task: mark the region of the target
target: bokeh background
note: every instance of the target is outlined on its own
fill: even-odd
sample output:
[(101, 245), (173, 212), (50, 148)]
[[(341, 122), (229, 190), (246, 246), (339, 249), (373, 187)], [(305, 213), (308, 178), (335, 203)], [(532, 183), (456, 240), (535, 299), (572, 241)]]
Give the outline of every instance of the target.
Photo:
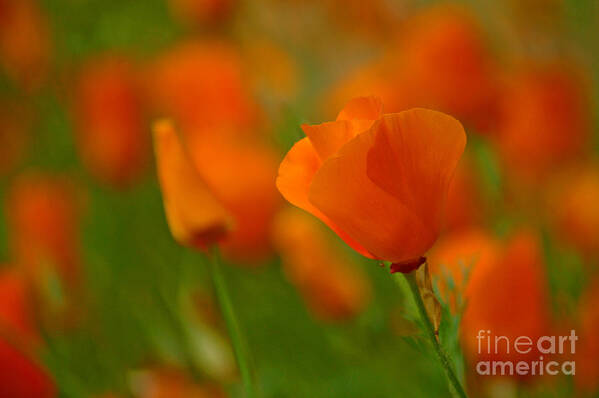
[[(203, 171), (226, 200), (236, 221), (235, 233), (221, 245), (225, 278), (251, 353), (253, 371), (261, 397), (447, 397), (450, 393), (434, 354), (419, 333), (417, 317), (386, 268), (353, 252), (317, 221), (284, 203), (275, 186), (278, 163), (302, 134), (299, 124), (331, 121), (352, 96), (378, 95), (389, 113), (417, 106), (440, 110), (459, 118), (468, 132), (468, 145), (449, 194), (444, 232), (428, 259), (443, 311), (440, 336), (472, 397), (552, 397), (599, 396), (598, 292), (599, 230), (598, 96), (599, 91), (599, 3), (593, 0), (528, 0), (439, 2), (410, 0), (143, 0), (0, 0), (0, 317), (0, 397), (240, 397), (244, 394), (207, 269), (205, 253), (181, 247), (173, 240), (166, 223), (152, 148), (151, 124), (160, 117), (173, 118), (198, 156)], [(579, 336), (576, 376), (481, 378), (474, 373), (473, 335), (482, 327), (508, 336), (565, 334), (574, 328)]]

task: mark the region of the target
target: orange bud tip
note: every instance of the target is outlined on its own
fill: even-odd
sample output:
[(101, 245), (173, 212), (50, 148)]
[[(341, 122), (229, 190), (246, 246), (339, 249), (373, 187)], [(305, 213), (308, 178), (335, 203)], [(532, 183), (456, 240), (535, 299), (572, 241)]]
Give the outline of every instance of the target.
[(209, 226), (203, 231), (196, 233), (191, 237), (189, 245), (192, 247), (200, 249), (209, 252), (212, 246), (225, 239), (230, 231), (230, 225), (226, 224), (218, 224), (220, 225)]
[(423, 264), (426, 262), (426, 257), (420, 257), (413, 260), (403, 261), (405, 262), (392, 263), (390, 267), (390, 271), (392, 274), (398, 272), (406, 274), (416, 270)]

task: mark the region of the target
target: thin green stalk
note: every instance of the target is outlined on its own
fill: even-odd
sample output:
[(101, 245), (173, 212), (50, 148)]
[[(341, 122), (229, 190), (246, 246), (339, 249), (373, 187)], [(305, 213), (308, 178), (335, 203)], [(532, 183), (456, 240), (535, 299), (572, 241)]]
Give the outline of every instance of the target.
[(403, 274), (410, 288), (414, 300), (418, 309), (419, 314), (425, 325), (426, 333), (434, 347), (437, 355), (446, 374), (458, 397), (463, 398), (467, 398), (467, 395), (455, 373), (448, 357), (439, 342), (432, 323), (428, 315), (418, 287), (414, 271), (406, 274)]
[(250, 356), (242, 333), (223, 277), (218, 249), (214, 249), (211, 254), (209, 263), (210, 265), (210, 271), (221, 311), (224, 318), (244, 387), (246, 398), (254, 398), (256, 395), (250, 367)]
[(192, 352), (194, 348), (189, 333), (185, 327), (185, 323), (177, 309), (173, 307), (167, 298), (159, 288), (157, 292), (159, 300), (162, 305), (164, 312), (169, 319), (174, 330), (181, 342), (181, 348), (183, 351), (185, 358), (184, 358), (189, 372), (195, 380), (200, 380), (203, 376), (202, 370), (198, 368), (198, 366)]

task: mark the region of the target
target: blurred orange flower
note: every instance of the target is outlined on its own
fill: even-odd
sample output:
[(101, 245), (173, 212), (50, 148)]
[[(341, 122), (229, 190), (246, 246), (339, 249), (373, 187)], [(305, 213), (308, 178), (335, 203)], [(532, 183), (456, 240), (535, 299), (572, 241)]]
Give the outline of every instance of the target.
[(197, 41), (178, 45), (159, 58), (148, 72), (147, 93), (153, 101), (155, 112), (162, 116), (172, 117), (181, 128), (184, 134), (196, 133), (209, 134), (212, 128), (217, 127), (219, 133), (227, 132), (235, 134), (256, 132), (252, 128), (257, 118), (257, 108), (249, 92), (246, 73), (239, 53), (232, 45), (217, 41)]
[(27, 284), (25, 278), (15, 269), (8, 267), (4, 267), (0, 272), (0, 335), (4, 336), (7, 331), (17, 336), (28, 344), (34, 342), (37, 338), (37, 332), (34, 325), (33, 312)]
[(64, 179), (60, 177), (32, 173), (22, 175), (14, 181), (6, 200), (6, 212), (8, 219), (13, 255), (16, 263), (24, 268), (34, 281), (40, 282), (49, 272), (56, 272), (63, 282), (70, 286), (76, 285), (79, 278), (79, 234), (78, 229), (79, 205), (76, 194), (72, 186)]
[(509, 83), (502, 101), (499, 135), (499, 147), (507, 168), (525, 178), (533, 178), (543, 175), (557, 167), (580, 156), (588, 144), (590, 124), (590, 113), (588, 93), (580, 76), (569, 66), (557, 64), (532, 64), (524, 67), (514, 75)]
[(19, 176), (13, 183), (7, 198), (6, 207), (11, 247), (15, 264), (22, 268), (32, 287), (32, 291), (41, 321), (47, 329), (69, 327), (80, 319), (82, 306), (81, 266), (78, 224), (80, 207), (79, 198), (73, 186), (65, 179), (61, 177), (30, 173)]
[(316, 219), (297, 209), (287, 208), (279, 213), (273, 227), (273, 239), (282, 259), (286, 274), (290, 281), (297, 286), (312, 312), (320, 318), (328, 320), (341, 320), (350, 318), (358, 314), (367, 304), (369, 297), (369, 285), (366, 278), (359, 269), (327, 242), (327, 237)]
[(9, 75), (28, 89), (34, 88), (40, 84), (46, 72), (51, 44), (50, 39), (50, 33), (43, 15), (36, 0), (0, 0), (0, 63), (5, 69)]
[(196, 168), (234, 219), (234, 228), (221, 246), (225, 254), (237, 260), (246, 260), (251, 261), (261, 259), (270, 252), (270, 232), (272, 220), (281, 203), (281, 199), (274, 184), (280, 157), (273, 149), (254, 140), (237, 139), (224, 134), (220, 136), (206, 136), (197, 134), (192, 136), (196, 138), (188, 141), (188, 150)]
[(260, 136), (258, 109), (251, 95), (247, 81), (248, 75), (239, 53), (232, 45), (217, 41), (197, 41), (179, 45), (160, 58), (149, 71), (149, 88), (156, 112), (168, 115), (180, 125), (185, 148), (197, 172), (205, 182), (219, 202), (234, 219), (234, 226), (221, 246), (227, 256), (243, 260), (255, 260), (269, 252), (269, 237), (270, 223), (279, 205), (280, 199), (272, 182), (275, 178), (278, 157), (274, 151), (261, 140), (265, 137)]
[(180, 244), (204, 249), (224, 238), (230, 227), (229, 217), (227, 212), (198, 173), (182, 145), (173, 126), (169, 121), (164, 120), (154, 124), (154, 143), (156, 155), (157, 171), (162, 192), (166, 216), (172, 235)]
[(496, 124), (499, 86), (491, 57), (483, 41), (481, 32), (474, 19), (466, 10), (456, 6), (441, 5), (429, 8), (409, 19), (399, 33), (398, 40), (387, 48), (381, 56), (369, 62), (341, 80), (326, 99), (325, 107), (339, 106), (355, 96), (370, 95), (380, 96), (389, 112), (399, 112), (416, 106), (443, 111), (456, 116), (461, 120), (483, 132), (489, 131)]
[(34, 353), (31, 345), (37, 339), (37, 335), (32, 318), (33, 314), (27, 294), (26, 283), (15, 270), (3, 269), (0, 273), (0, 396), (15, 398), (29, 398), (34, 397), (47, 398), (56, 396), (55, 386), (46, 371), (39, 366), (31, 357)]
[(410, 106), (418, 106), (436, 109), (455, 115), (461, 119), (484, 129), (491, 123), (498, 92), (490, 55), (482, 38), (483, 34), (475, 19), (467, 10), (454, 5), (442, 5), (434, 7), (430, 7), (410, 20), (400, 37), (400, 45), (398, 49), (401, 81), (399, 89), (408, 92), (412, 102)]
[(56, 396), (56, 389), (53, 382), (46, 371), (41, 368), (33, 361), (16, 348), (0, 339), (0, 396), (4, 397), (19, 398), (48, 398)]
[[(541, 250), (537, 237), (529, 230), (521, 230), (515, 234), (504, 244), (496, 241), (482, 232), (472, 232), (459, 235), (437, 246), (438, 251), (430, 261), (437, 276), (444, 266), (459, 281), (463, 281), (462, 274), (466, 270), (469, 274), (467, 282), (462, 290), (467, 303), (462, 319), (460, 335), (466, 356), (473, 362), (482, 361), (527, 361), (538, 360), (540, 353), (533, 348), (528, 354), (520, 354), (509, 349), (503, 340), (495, 352), (493, 336), (506, 336), (512, 343), (518, 336), (528, 336), (534, 341), (548, 332), (550, 326), (548, 292)], [(480, 331), (492, 331), (490, 353), (485, 349), (479, 350), (479, 341), (477, 337)]]
[(114, 56), (104, 56), (89, 61), (80, 73), (74, 105), (79, 149), (82, 159), (94, 175), (104, 182), (119, 187), (128, 186), (136, 180), (146, 165), (149, 153), (149, 135), (146, 130), (139, 82), (135, 69), (128, 60)]
[(394, 262), (396, 270), (402, 270), (402, 263), (417, 260), (434, 244), (441, 226), (443, 206), (451, 178), (466, 144), (466, 136), (460, 122), (440, 112), (422, 109), (414, 109), (395, 114), (382, 115), (382, 103), (375, 97), (363, 97), (351, 100), (340, 113), (336, 121), (315, 125), (301, 125), (307, 137), (295, 144), (280, 165), (277, 187), (288, 201), (320, 218), (354, 249), (365, 256)]
[(500, 245), (495, 239), (483, 230), (476, 228), (468, 228), (452, 232), (443, 237), (435, 246), (427, 260), (432, 274), (436, 276), (440, 282), (439, 286), (441, 295), (451, 304), (453, 310), (458, 311), (458, 299), (465, 299), (468, 284), (473, 273), (483, 273), (492, 267), (498, 256)]
[[(157, 151), (160, 175), (167, 213), (171, 212), (169, 223), (174, 234), (179, 229), (186, 231), (187, 238), (177, 238), (183, 242), (197, 239), (215, 242), (215, 234), (222, 238), (221, 247), (227, 256), (240, 260), (255, 260), (262, 257), (270, 251), (269, 237), (271, 221), (280, 203), (280, 198), (274, 186), (278, 156), (269, 148), (252, 141), (248, 142), (224, 135), (190, 135), (195, 139), (187, 140), (183, 149), (181, 140), (177, 136), (171, 125), (159, 123), (156, 128), (161, 145), (157, 140)], [(229, 228), (225, 214), (229, 214), (233, 222)], [(177, 163), (184, 171), (173, 171)], [(196, 193), (188, 192), (192, 188)], [(210, 232), (208, 236), (203, 234)]]
[(587, 166), (585, 167), (578, 167), (552, 179), (552, 183), (549, 189), (549, 205), (547, 209), (547, 213), (558, 236), (567, 242), (573, 245), (587, 255), (599, 255), (599, 169), (595, 166)]

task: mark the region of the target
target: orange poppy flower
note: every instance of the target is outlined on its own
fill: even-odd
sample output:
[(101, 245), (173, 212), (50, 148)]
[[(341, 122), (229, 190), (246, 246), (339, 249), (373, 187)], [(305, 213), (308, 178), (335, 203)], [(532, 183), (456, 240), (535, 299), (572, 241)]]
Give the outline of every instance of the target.
[(59, 177), (47, 176), (39, 174), (27, 174), (19, 177), (13, 184), (7, 197), (6, 205), (13, 255), (17, 264), (24, 266), (30, 276), (37, 281), (44, 278), (48, 271), (55, 272), (67, 285), (72, 286), (77, 283), (79, 276), (79, 248), (78, 219), (79, 207), (77, 198), (74, 190), (66, 181)]
[(283, 266), (289, 279), (299, 290), (311, 310), (317, 317), (328, 320), (341, 320), (351, 318), (360, 312), (368, 302), (369, 286), (364, 275), (360, 273), (357, 267), (334, 250), (331, 244), (327, 244), (327, 237), (318, 222), (307, 214), (296, 209), (288, 208), (279, 213), (273, 227), (273, 239), (282, 259)]
[(451, 305), (454, 310), (460, 310), (457, 306), (459, 298), (467, 299), (466, 294), (468, 283), (471, 279), (473, 273), (484, 273), (493, 266), (497, 258), (500, 246), (493, 237), (484, 231), (476, 228), (469, 228), (450, 233), (442, 238), (435, 246), (428, 259), (431, 274), (439, 278), (440, 283), (439, 288), (442, 295)]
[(448, 112), (470, 123), (483, 127), (491, 123), (488, 119), (494, 112), (493, 108), (496, 100), (497, 88), (492, 68), (490, 55), (482, 39), (483, 35), (474, 18), (464, 9), (454, 6), (441, 5), (436, 7), (432, 7), (408, 21), (406, 28), (401, 34), (399, 53), (403, 89), (409, 92), (412, 98), (412, 106), (420, 106)]
[(185, 134), (200, 132), (204, 134), (210, 133), (215, 126), (220, 134), (226, 131), (236, 134), (250, 132), (256, 120), (256, 106), (250, 94), (245, 71), (240, 54), (234, 47), (224, 42), (212, 41), (197, 41), (179, 45), (161, 56), (149, 70), (147, 83), (148, 94), (158, 115), (172, 117)]
[(587, 91), (578, 75), (570, 67), (554, 64), (552, 65), (530, 65), (525, 67), (514, 76), (507, 89), (503, 99), (498, 138), (500, 150), (508, 169), (528, 179), (540, 176), (581, 155), (587, 145), (590, 126), (590, 111)]
[(19, 398), (51, 398), (56, 396), (56, 389), (53, 382), (46, 371), (16, 348), (4, 341), (0, 339), (0, 362), (1, 366), (0, 373), (0, 396), (4, 397)]
[(9, 75), (29, 90), (39, 85), (46, 72), (50, 49), (49, 31), (44, 17), (36, 1), (32, 0), (0, 0), (0, 61)]
[[(505, 341), (501, 341), (496, 351), (494, 344), (494, 336), (506, 336), (512, 343), (520, 336), (527, 336), (535, 342), (550, 330), (548, 293), (547, 285), (540, 245), (535, 235), (529, 231), (520, 231), (501, 247), (495, 256), (492, 252), (483, 253), (485, 262), (474, 263), (465, 293), (467, 304), (461, 323), (461, 340), (467, 357), (473, 362), (482, 361), (536, 361), (541, 354), (535, 347), (527, 353), (518, 353), (506, 346)], [(491, 350), (479, 349), (479, 339), (480, 331), (491, 331)], [(488, 347), (482, 343), (480, 347)]]
[(0, 397), (27, 398), (33, 397), (48, 398), (56, 396), (56, 390), (53, 382), (45, 370), (28, 356), (33, 354), (30, 345), (38, 338), (34, 327), (30, 305), (27, 295), (26, 282), (13, 270), (3, 270), (0, 274)]
[[(275, 178), (278, 156), (269, 148), (254, 142), (247, 142), (227, 136), (192, 134), (183, 147), (171, 124), (163, 122), (157, 124), (155, 137), (159, 174), (171, 231), (178, 241), (196, 246), (219, 241), (225, 254), (238, 260), (256, 260), (270, 251), (270, 223), (280, 203), (280, 198), (272, 182)], [(177, 167), (184, 171), (174, 171)]]
[[(315, 125), (302, 125), (307, 136), (294, 145), (281, 164), (276, 186), (288, 201), (318, 217), (336, 232), (350, 246), (367, 257), (401, 263), (418, 260), (435, 242), (441, 226), (443, 206), (451, 178), (466, 144), (466, 135), (460, 123), (451, 117), (439, 112), (423, 109), (414, 109), (394, 114), (383, 115), (381, 101), (370, 96), (351, 100), (340, 113), (336, 121)], [(396, 265), (395, 269), (402, 269), (401, 265)]]
[(355, 96), (374, 95), (382, 97), (388, 112), (398, 112), (415, 107), (421, 107), (439, 110), (456, 116), (461, 120), (476, 127), (478, 131), (488, 131), (496, 125), (499, 87), (490, 56), (483, 41), (481, 32), (474, 19), (466, 10), (455, 6), (442, 5), (430, 8), (408, 20), (400, 33), (398, 41), (386, 49), (383, 55), (363, 66), (336, 85), (327, 100), (326, 106), (341, 104)]
[(25, 279), (14, 269), (7, 268), (0, 270), (0, 330), (3, 331), (7, 329), (12, 333), (17, 333), (19, 337), (23, 339), (28, 343), (34, 342), (38, 336), (34, 326), (33, 311), (30, 300), (29, 293)]
[(90, 61), (80, 73), (74, 105), (77, 125), (77, 136), (81, 157), (93, 174), (102, 181), (118, 187), (127, 186), (137, 179), (147, 163), (149, 148), (149, 136), (146, 131), (140, 89), (135, 71), (129, 60), (108, 56)]
[(229, 235), (222, 243), (221, 247), (226, 255), (235, 259), (252, 261), (262, 258), (270, 252), (270, 229), (273, 218), (281, 203), (281, 198), (273, 183), (275, 179), (280, 156), (271, 148), (253, 140), (243, 140), (225, 135), (217, 136), (196, 134), (188, 142), (188, 150), (196, 168), (234, 219), (234, 226)]
[(549, 190), (549, 205), (547, 211), (549, 217), (558, 236), (587, 255), (599, 255), (599, 169), (595, 167), (585, 167), (567, 172), (560, 178), (555, 178)]
[(158, 176), (162, 192), (166, 216), (172, 235), (180, 244), (204, 249), (225, 237), (230, 226), (228, 213), (211, 191), (204, 180), (198, 173), (183, 147), (172, 124), (168, 121), (159, 121), (154, 126), (154, 141)]
[[(479, 370), (478, 365), (489, 361), (492, 370), (493, 361), (511, 361), (515, 365), (520, 361), (527, 362), (530, 370), (532, 361), (538, 361), (543, 354), (537, 348), (536, 342), (540, 337), (551, 334), (547, 283), (538, 240), (532, 232), (524, 230), (518, 232), (505, 243), (499, 241), (482, 230), (473, 229), (449, 235), (437, 244), (429, 259), (432, 274), (440, 280), (440, 291), (447, 299), (454, 310), (463, 311), (460, 327), (460, 341), (473, 374), (486, 371), (483, 365)], [(528, 352), (524, 349), (516, 351), (513, 344), (521, 336), (527, 336), (534, 344)], [(497, 336), (505, 336), (497, 340), (497, 347), (495, 341)], [(460, 308), (456, 305), (461, 296)], [(454, 281), (450, 285), (448, 276)], [(516, 378), (523, 377), (514, 372)]]
[(11, 247), (15, 264), (22, 268), (32, 287), (32, 292), (41, 322), (49, 329), (70, 327), (80, 319), (81, 313), (81, 299), (81, 266), (78, 224), (80, 207), (79, 198), (74, 188), (67, 180), (60, 177), (37, 174), (26, 174), (17, 178), (10, 188), (6, 204), (9, 232)]

